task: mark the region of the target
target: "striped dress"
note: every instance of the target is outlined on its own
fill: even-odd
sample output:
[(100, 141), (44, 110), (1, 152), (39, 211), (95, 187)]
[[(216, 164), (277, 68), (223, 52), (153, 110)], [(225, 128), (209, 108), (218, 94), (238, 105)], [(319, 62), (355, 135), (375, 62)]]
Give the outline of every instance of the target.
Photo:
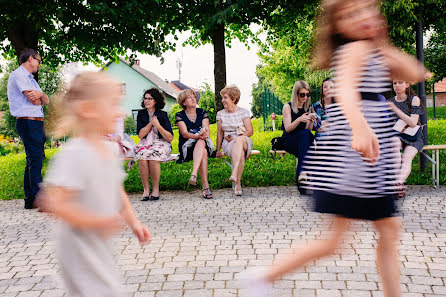
[[(351, 129), (343, 113), (342, 107), (338, 102), (327, 107), (326, 130), (323, 138), (316, 142), (310, 149), (305, 159), (303, 171), (307, 173), (308, 179), (303, 186), (314, 191), (317, 212), (330, 213), (346, 217), (373, 220), (394, 216), (396, 210), (394, 199), (398, 190), (397, 183), (399, 172), (399, 143), (392, 128), (394, 115), (387, 107), (385, 98), (381, 93), (390, 90), (390, 82), (389, 71), (378, 49), (373, 49), (365, 55), (363, 62), (360, 68), (361, 73), (355, 87), (356, 91), (360, 93), (362, 99), (357, 108), (362, 110), (369, 125), (378, 136), (380, 148), (380, 159), (374, 164), (368, 163), (360, 154), (351, 148)], [(334, 71), (335, 97), (339, 94), (335, 83), (343, 74), (345, 66), (338, 63), (340, 57), (345, 51), (345, 47), (339, 47), (335, 53), (332, 63), (332, 67)]]

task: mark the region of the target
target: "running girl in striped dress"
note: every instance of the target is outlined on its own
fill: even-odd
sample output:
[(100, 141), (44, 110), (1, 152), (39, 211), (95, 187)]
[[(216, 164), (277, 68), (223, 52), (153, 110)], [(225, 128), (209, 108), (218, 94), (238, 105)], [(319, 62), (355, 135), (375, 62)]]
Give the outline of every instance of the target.
[(327, 0), (322, 2), (322, 7), (318, 25), (315, 53), (315, 63), (318, 68), (326, 69), (331, 67), (334, 72), (335, 90), (335, 102), (327, 110), (327, 129), (323, 139), (308, 152), (303, 171), (310, 173), (306, 187), (314, 190), (316, 207), (317, 212), (332, 214), (332, 232), (327, 238), (297, 249), (295, 253), (267, 270), (248, 274), (246, 284), (253, 297), (269, 296), (269, 289), (274, 281), (311, 261), (334, 253), (353, 219), (371, 220), (379, 234), (376, 262), (385, 297), (401, 297), (399, 264), (396, 244), (399, 236), (400, 224), (399, 218), (395, 217), (396, 209), (394, 202), (398, 189), (397, 185), (399, 174), (399, 144), (392, 129), (392, 119), (394, 115), (388, 108), (381, 93), (390, 90), (391, 79), (397, 77), (411, 82), (423, 80), (424, 68), (412, 57), (403, 53), (391, 45), (388, 39), (384, 20), (378, 9), (377, 0)]

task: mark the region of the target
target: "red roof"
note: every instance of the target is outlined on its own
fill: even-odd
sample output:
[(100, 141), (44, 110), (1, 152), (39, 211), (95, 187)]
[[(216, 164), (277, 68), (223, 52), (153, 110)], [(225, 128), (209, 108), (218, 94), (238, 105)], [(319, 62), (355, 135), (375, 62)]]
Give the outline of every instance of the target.
[(171, 82), (168, 84), (170, 85), (179, 92), (181, 92), (181, 89), (173, 83)]
[(438, 82), (434, 85), (435, 89), (435, 92), (446, 92), (446, 78), (444, 78), (444, 79)]

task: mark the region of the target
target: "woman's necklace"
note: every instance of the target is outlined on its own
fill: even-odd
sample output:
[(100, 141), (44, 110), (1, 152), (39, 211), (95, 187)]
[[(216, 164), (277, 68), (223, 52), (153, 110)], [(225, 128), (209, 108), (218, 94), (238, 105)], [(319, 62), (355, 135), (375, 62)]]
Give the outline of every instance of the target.
[(190, 114), (186, 111), (185, 110), (186, 115), (189, 119), (191, 122), (195, 122), (196, 121), (197, 113), (195, 112), (191, 114)]

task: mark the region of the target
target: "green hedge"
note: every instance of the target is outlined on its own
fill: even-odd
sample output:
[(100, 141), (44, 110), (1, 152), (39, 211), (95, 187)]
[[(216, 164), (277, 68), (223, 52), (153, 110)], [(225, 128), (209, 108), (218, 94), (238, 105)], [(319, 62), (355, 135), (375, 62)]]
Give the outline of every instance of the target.
[[(295, 170), (296, 162), (294, 157), (290, 155), (274, 159), (269, 155), (270, 145), (270, 140), (274, 137), (281, 135), (281, 131), (271, 131), (263, 132), (263, 126), (262, 119), (253, 119), (255, 133), (252, 138), (254, 143), (254, 148), (261, 151), (261, 155), (252, 156), (246, 163), (242, 185), (248, 187), (282, 185), (295, 185)], [(4, 200), (11, 199), (24, 198), (22, 182), (26, 159), (24, 152), (0, 157), (0, 199)], [(192, 163), (177, 164), (173, 162), (162, 164), (160, 186), (162, 190), (189, 190), (188, 181), (190, 175)], [(209, 180), (212, 189), (228, 188), (232, 185), (228, 180), (230, 173), (230, 168), (221, 159), (209, 159)], [(446, 120), (430, 120), (428, 124), (429, 139), (431, 144), (446, 144)], [(414, 159), (413, 172), (406, 183), (431, 185), (431, 171), (429, 167), (424, 173), (418, 173), (418, 159)], [(142, 192), (143, 188), (140, 181), (137, 165), (128, 174), (125, 184), (126, 192)], [(442, 150), (440, 154), (441, 185), (446, 185), (446, 151)], [(43, 170), (44, 175), (48, 160), (58, 149), (47, 149)], [(178, 130), (174, 129), (173, 153), (178, 153)], [(211, 125), (211, 134), (215, 143), (216, 131), (216, 125)]]

